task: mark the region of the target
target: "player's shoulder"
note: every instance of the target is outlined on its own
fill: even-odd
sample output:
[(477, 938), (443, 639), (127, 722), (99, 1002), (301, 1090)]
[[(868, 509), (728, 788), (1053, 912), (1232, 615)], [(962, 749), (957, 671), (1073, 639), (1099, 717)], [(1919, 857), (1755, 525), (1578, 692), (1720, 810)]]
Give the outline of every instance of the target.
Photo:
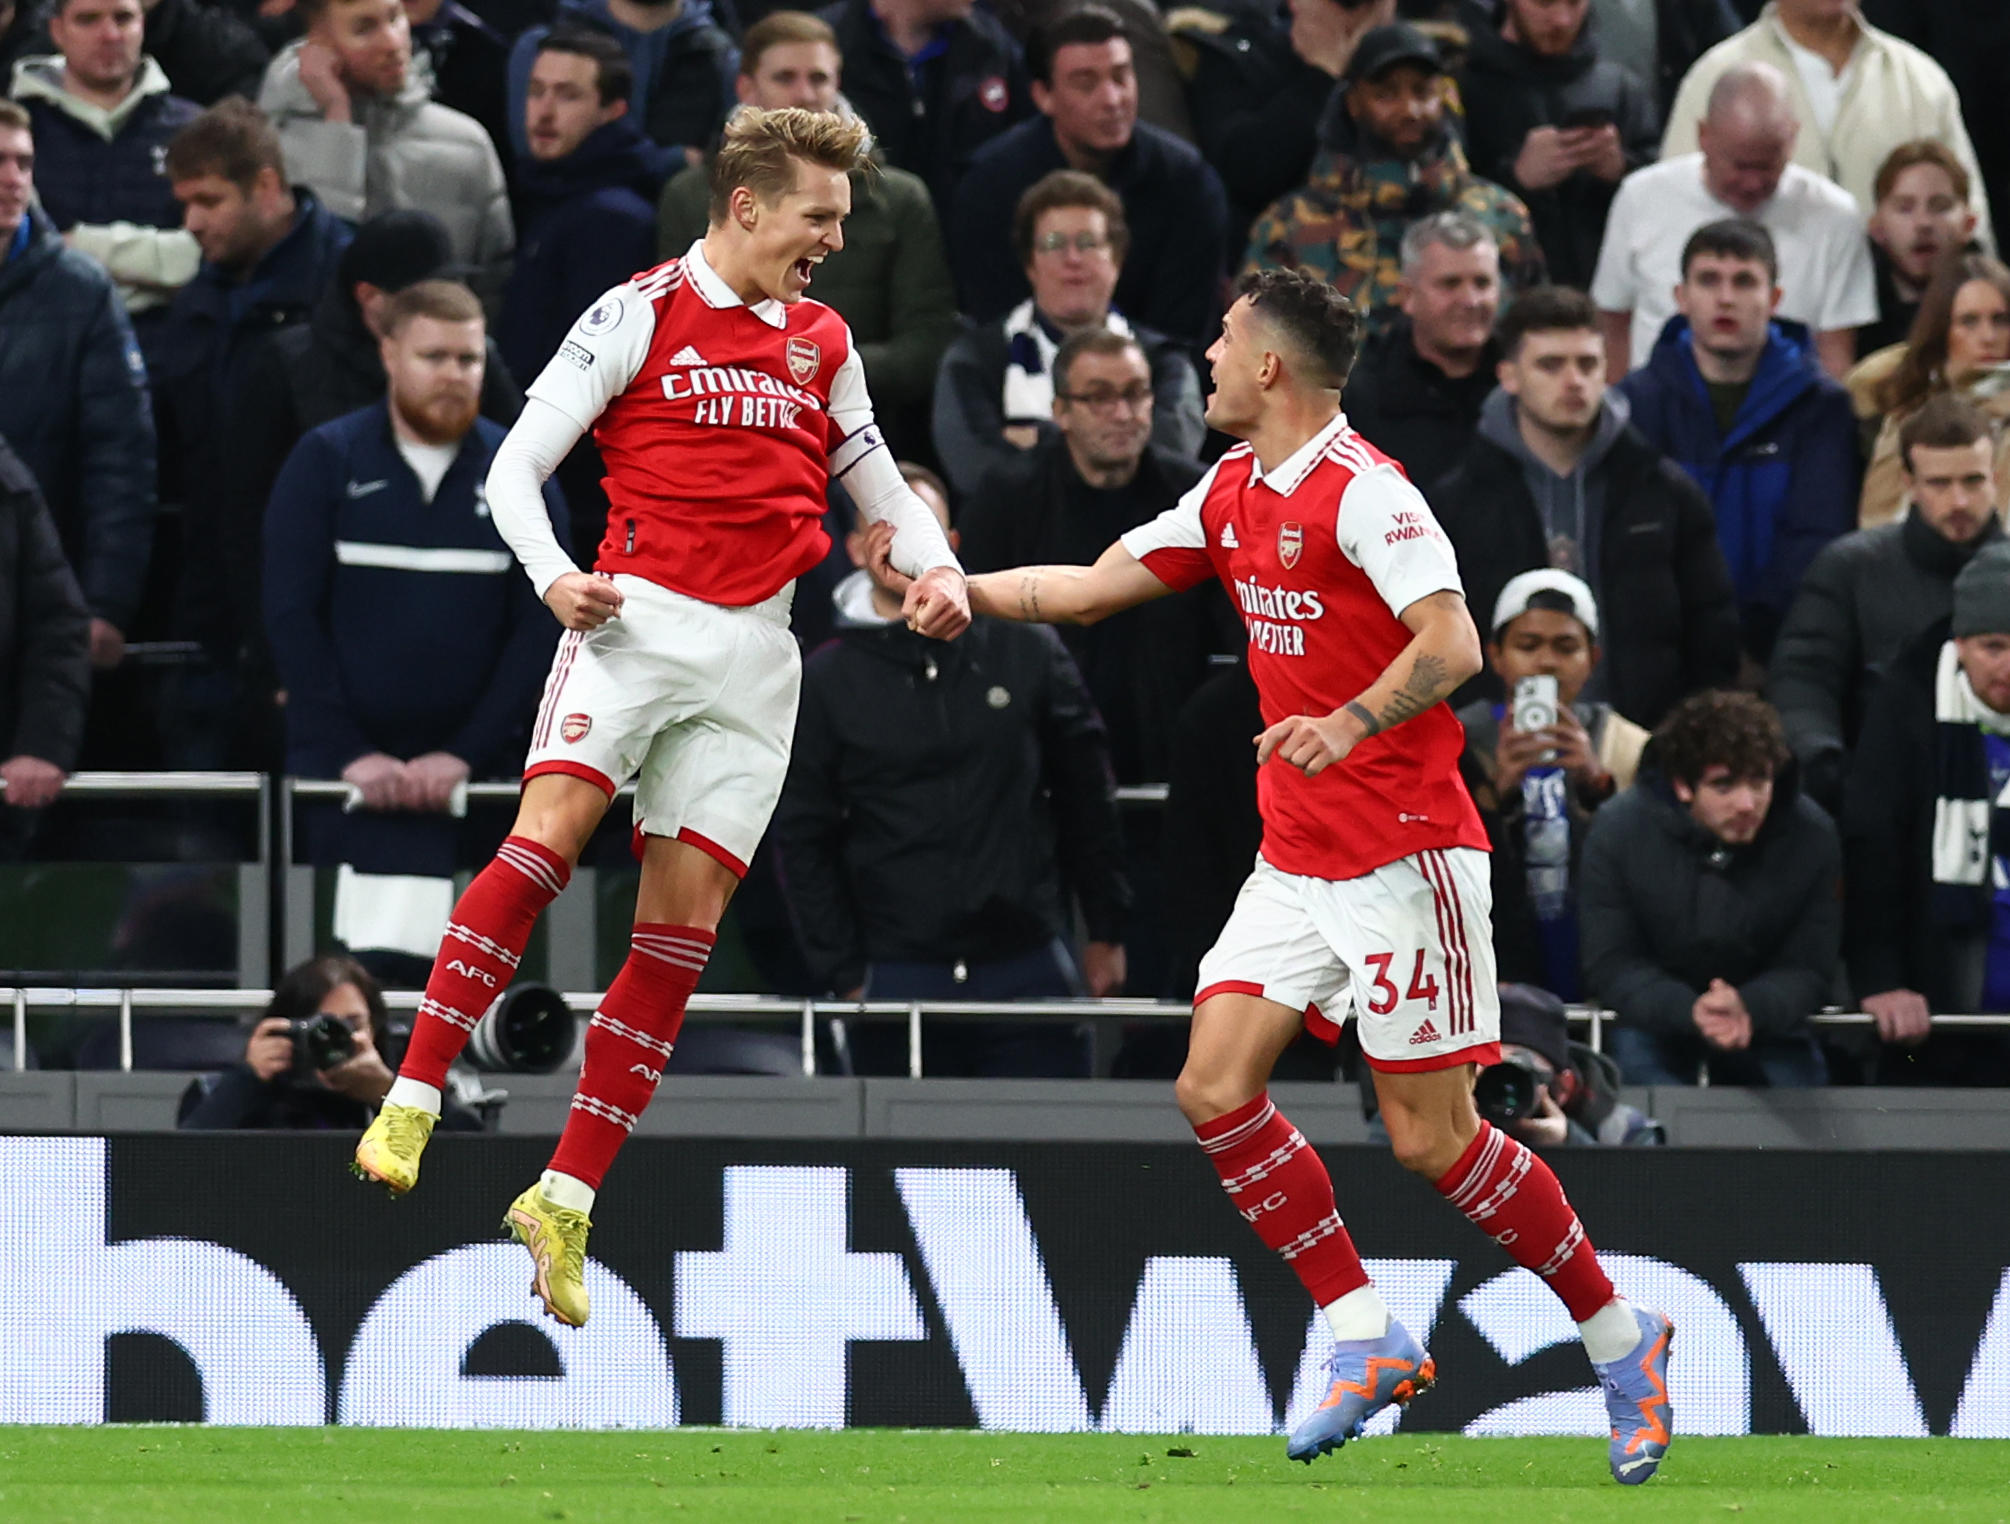
[(656, 300), (666, 296), (682, 286), (686, 278), (684, 256), (678, 256), (636, 273), (624, 284), (648, 299)]

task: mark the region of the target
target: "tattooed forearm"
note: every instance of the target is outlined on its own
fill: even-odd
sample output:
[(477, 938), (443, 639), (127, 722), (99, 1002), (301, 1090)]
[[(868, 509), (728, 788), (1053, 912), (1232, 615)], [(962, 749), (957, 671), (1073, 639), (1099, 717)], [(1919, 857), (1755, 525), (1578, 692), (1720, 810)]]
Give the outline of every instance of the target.
[(1378, 715), (1378, 729), (1388, 729), (1415, 717), (1440, 700), (1452, 687), (1448, 666), (1443, 658), (1428, 652), (1418, 652), (1402, 687), (1388, 700)]
[(1044, 622), (1039, 596), (1039, 573), (1033, 569), (1023, 573), (1020, 586), (1019, 611), (1021, 619), (1033, 622)]

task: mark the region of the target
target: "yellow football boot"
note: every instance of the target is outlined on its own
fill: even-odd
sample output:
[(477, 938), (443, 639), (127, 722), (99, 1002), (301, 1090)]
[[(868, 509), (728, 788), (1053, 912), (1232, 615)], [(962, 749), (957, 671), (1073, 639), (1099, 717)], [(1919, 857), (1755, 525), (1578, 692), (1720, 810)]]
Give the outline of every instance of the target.
[(542, 1300), (548, 1313), (559, 1322), (576, 1327), (586, 1323), (591, 1305), (583, 1280), (586, 1244), (591, 1223), (584, 1212), (551, 1204), (543, 1195), (540, 1184), (534, 1184), (513, 1202), (504, 1220), (503, 1229), (529, 1250), (534, 1264), (533, 1293)]
[(418, 1107), (386, 1104), (365, 1132), (356, 1149), (351, 1171), (359, 1178), (383, 1184), (394, 1197), (408, 1193), (416, 1184), (421, 1156), (438, 1119), (436, 1115)]

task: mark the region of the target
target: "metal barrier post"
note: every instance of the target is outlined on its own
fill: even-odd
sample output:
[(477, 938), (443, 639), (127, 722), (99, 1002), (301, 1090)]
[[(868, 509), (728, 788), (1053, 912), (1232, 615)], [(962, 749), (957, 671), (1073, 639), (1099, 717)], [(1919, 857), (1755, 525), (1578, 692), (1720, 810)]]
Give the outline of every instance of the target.
[(916, 1079), (923, 1078), (922, 1029), (922, 1005), (919, 1001), (910, 1004), (908, 1014), (909, 1076)]
[(802, 1003), (800, 1035), (801, 1045), (802, 1071), (805, 1077), (815, 1077), (818, 1071), (815, 1039), (816, 1003), (815, 999), (805, 999)]
[(13, 992), (13, 1066), (16, 1073), (25, 1071), (27, 1055), (27, 1030), (26, 1026), (27, 1002), (25, 989), (16, 988)]
[(132, 1072), (134, 1065), (133, 1022), (133, 990), (129, 987), (121, 990), (118, 1011), (120, 1068), (122, 1072)]

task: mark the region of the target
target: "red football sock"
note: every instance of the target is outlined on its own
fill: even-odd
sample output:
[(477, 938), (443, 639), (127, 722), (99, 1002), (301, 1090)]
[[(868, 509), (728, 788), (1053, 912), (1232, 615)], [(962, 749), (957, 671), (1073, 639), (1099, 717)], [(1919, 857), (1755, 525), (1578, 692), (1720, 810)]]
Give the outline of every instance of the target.
[(1370, 1281), (1357, 1252), (1338, 1215), (1330, 1177), (1322, 1161), (1296, 1128), (1278, 1111), (1265, 1092), (1235, 1111), (1196, 1126), (1195, 1133), (1233, 1203), (1263, 1241), (1284, 1258), (1322, 1308)]
[(1477, 1136), (1453, 1168), (1435, 1183), (1439, 1192), (1521, 1264), (1544, 1278), (1565, 1304), (1574, 1320), (1582, 1323), (1614, 1299), (1615, 1292), (1558, 1181), (1549, 1167), (1518, 1141), (1483, 1119)]
[(630, 954), (589, 1024), (582, 1071), (569, 1117), (549, 1167), (598, 1189), (610, 1164), (652, 1098), (683, 1021), (688, 999), (695, 989), (716, 940), (713, 930), (664, 924), (636, 924)]
[(571, 868), (556, 852), (526, 837), (509, 836), (456, 904), (444, 935), (400, 1070), (400, 1076), (439, 1088), (483, 1014), (512, 979), (538, 914), (562, 891), (569, 880)]

